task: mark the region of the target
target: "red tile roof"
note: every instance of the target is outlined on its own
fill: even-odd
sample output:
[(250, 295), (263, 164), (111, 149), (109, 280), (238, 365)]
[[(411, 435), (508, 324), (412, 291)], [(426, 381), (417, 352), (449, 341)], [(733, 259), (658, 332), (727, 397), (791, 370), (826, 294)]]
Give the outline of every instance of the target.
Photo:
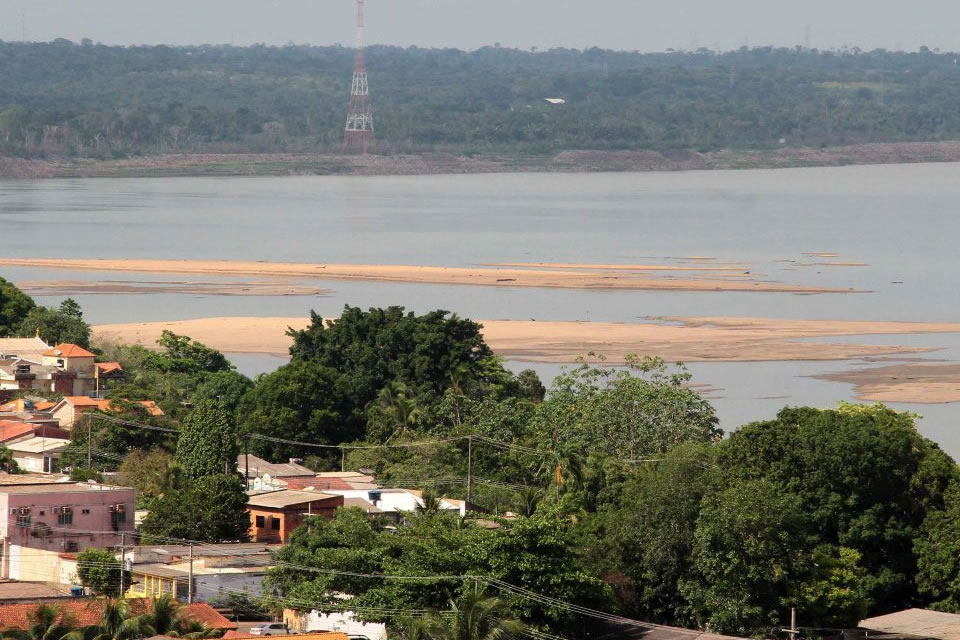
[(34, 432), (35, 425), (29, 423), (4, 420), (0, 422), (0, 442), (4, 442), (11, 439)]
[(317, 490), (321, 491), (326, 490), (351, 490), (353, 487), (348, 484), (345, 480), (338, 478), (329, 478), (311, 477), (305, 478), (298, 477), (294, 478), (282, 478), (286, 484), (288, 489), (303, 489), (307, 487), (312, 487)]
[(64, 343), (58, 345), (43, 353), (44, 356), (55, 357), (63, 357), (67, 358), (78, 357), (95, 357), (95, 354), (75, 344), (69, 343)]
[[(81, 626), (90, 626), (98, 623), (102, 614), (104, 599), (85, 598), (60, 602), (56, 604), (73, 619), (74, 624)], [(237, 629), (238, 625), (228, 620), (206, 603), (194, 603), (180, 606), (179, 615), (184, 618), (198, 621), (216, 629), (226, 630)], [(37, 603), (25, 603), (21, 604), (0, 604), (0, 631), (13, 628), (24, 629), (30, 628), (29, 616), (37, 607)], [(149, 599), (131, 599), (129, 603), (134, 614), (142, 614), (149, 608)]]
[(96, 367), (101, 375), (104, 375), (116, 372), (122, 372), (124, 367), (118, 362), (103, 362), (101, 363), (96, 363)]

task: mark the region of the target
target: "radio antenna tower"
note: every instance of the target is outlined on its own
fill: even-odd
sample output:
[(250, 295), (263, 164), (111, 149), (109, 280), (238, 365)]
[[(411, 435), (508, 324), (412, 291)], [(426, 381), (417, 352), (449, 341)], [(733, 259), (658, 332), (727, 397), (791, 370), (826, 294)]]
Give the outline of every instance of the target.
[(365, 61), (364, 20), (365, 0), (357, 0), (357, 26), (355, 63), (352, 80), (351, 94), (344, 136), (344, 146), (349, 149), (358, 150), (362, 153), (366, 153), (368, 147), (375, 139), (375, 134), (371, 103), (369, 97), (369, 87)]

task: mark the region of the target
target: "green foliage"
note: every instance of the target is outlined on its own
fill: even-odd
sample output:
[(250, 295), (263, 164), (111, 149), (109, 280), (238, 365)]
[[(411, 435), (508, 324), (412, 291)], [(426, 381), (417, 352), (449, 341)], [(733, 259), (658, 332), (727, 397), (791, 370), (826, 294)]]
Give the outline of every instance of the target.
[[(521, 518), (499, 529), (486, 529), (464, 522), (454, 515), (433, 511), (410, 515), (408, 524), (391, 533), (382, 531), (357, 509), (339, 509), (331, 522), (317, 517), (295, 532), (289, 545), (277, 552), (278, 567), (269, 571), (268, 584), (286, 597), (321, 602), (335, 602), (334, 592), (353, 595), (355, 606), (388, 609), (442, 608), (446, 603), (444, 589), (457, 595), (468, 592), (470, 586), (454, 576), (484, 575), (588, 606), (609, 606), (610, 590), (603, 582), (579, 569), (571, 535), (575, 524), (558, 510), (541, 510), (532, 518)], [(549, 607), (535, 606), (529, 601), (512, 595), (502, 599), (505, 611), (525, 622), (570, 631), (578, 629), (579, 622), (567, 612)], [(449, 582), (383, 580), (345, 575), (312, 575), (284, 567), (298, 563), (353, 573), (396, 575), (452, 576)], [(366, 614), (367, 618), (395, 622), (391, 616)]]
[(917, 581), (918, 590), (932, 601), (932, 608), (955, 613), (960, 611), (960, 483), (953, 481), (945, 492), (945, 504), (943, 509), (929, 512), (923, 524), (923, 533), (915, 542), (918, 568)]
[(210, 348), (185, 336), (178, 335), (168, 330), (164, 330), (156, 343), (163, 350), (159, 352), (149, 352), (147, 358), (149, 367), (163, 372), (195, 374), (200, 373), (214, 373), (233, 370), (233, 367), (221, 352)]
[(84, 348), (90, 348), (91, 327), (83, 320), (79, 305), (73, 299), (66, 299), (58, 309), (39, 306), (30, 310), (19, 323), (14, 330), (15, 335), (22, 337), (32, 337), (39, 331), (40, 337), (47, 342), (55, 345), (65, 343), (76, 344)]
[[(331, 444), (354, 440), (362, 434), (362, 421), (346, 418), (351, 413), (345, 405), (351, 390), (346, 386), (347, 381), (334, 370), (312, 361), (295, 361), (259, 379), (255, 390), (246, 396), (242, 406), (245, 430), (249, 432), (266, 433), (273, 437), (303, 442)], [(251, 452), (277, 459), (295, 457), (302, 453), (302, 447), (251, 439), (250, 445)]]
[(77, 557), (77, 576), (85, 587), (89, 588), (97, 595), (117, 596), (119, 592), (122, 568), (120, 560), (111, 552), (104, 549), (90, 548), (79, 553)]
[(154, 416), (141, 403), (119, 399), (111, 399), (110, 411), (105, 412), (94, 410), (84, 412), (70, 433), (72, 447), (63, 454), (63, 462), (72, 468), (87, 467), (88, 439), (92, 456), (92, 467), (98, 471), (112, 471), (118, 466), (114, 456), (122, 457), (136, 449), (161, 449), (169, 451), (174, 448), (177, 434), (126, 425), (114, 421), (120, 420), (175, 430), (176, 424), (165, 417)]
[(183, 421), (177, 443), (176, 460), (188, 478), (195, 479), (218, 474), (228, 473), (235, 470), (239, 451), (237, 430), (234, 422), (223, 406), (214, 401), (204, 400), (195, 406)]
[(15, 474), (20, 472), (20, 469), (14, 457), (13, 451), (5, 446), (0, 446), (0, 471), (7, 473)]
[(119, 485), (133, 487), (136, 493), (138, 508), (149, 509), (154, 500), (171, 491), (181, 488), (184, 483), (183, 468), (175, 463), (172, 455), (160, 448), (144, 451), (136, 450), (129, 453), (124, 459), (119, 468), (117, 481)]
[(681, 582), (681, 591), (689, 601), (699, 627), (708, 622), (712, 630), (725, 634), (747, 636), (763, 633), (777, 625), (790, 601), (792, 586), (806, 571), (807, 524), (800, 501), (796, 496), (784, 493), (770, 481), (756, 480), (737, 485), (718, 493), (706, 496), (697, 521), (692, 552), (693, 578)]
[(835, 548), (825, 545), (815, 549), (811, 559), (812, 566), (809, 578), (799, 587), (798, 603), (805, 616), (817, 621), (818, 625), (836, 628), (855, 628), (867, 615), (869, 600), (868, 594), (870, 585), (866, 573), (860, 565), (861, 556), (857, 551), (844, 547)]
[(730, 470), (731, 485), (762, 478), (799, 497), (811, 524), (823, 543), (851, 548), (860, 553), (871, 582), (870, 597), (881, 610), (890, 610), (914, 599), (917, 563), (913, 548), (928, 511), (943, 509), (946, 486), (957, 477), (957, 466), (937, 446), (917, 433), (911, 415), (891, 410), (881, 405), (866, 407), (843, 405), (837, 410), (790, 408), (781, 411), (776, 420), (750, 424), (733, 433), (722, 446), (719, 463)]
[[(773, 148), (785, 137), (789, 144), (814, 147), (849, 143), (948, 139), (960, 136), (960, 116), (952, 107), (960, 101), (960, 80), (954, 70), (952, 53), (841, 50), (831, 51), (762, 47), (726, 52), (709, 51), (654, 53), (557, 48), (537, 53), (489, 46), (474, 51), (373, 46), (367, 52), (382, 152), (432, 151), (539, 154), (582, 149), (674, 149)], [(342, 136), (343, 96), (348, 94), (353, 51), (346, 47), (262, 46), (119, 47), (0, 42), (0, 153), (36, 157), (66, 155), (107, 158), (134, 153), (228, 151), (338, 151)], [(546, 96), (562, 96), (568, 103), (556, 107), (542, 101)]]
[(31, 297), (21, 291), (12, 283), (0, 277), (0, 338), (11, 336), (19, 327), (23, 320), (36, 306)]
[(467, 588), (457, 600), (449, 599), (449, 611), (432, 613), (418, 624), (406, 619), (402, 626), (405, 632), (404, 637), (412, 639), (417, 636), (431, 640), (503, 640), (523, 636), (527, 626), (510, 617), (509, 609), (501, 599), (486, 593), (479, 583), (474, 583), (471, 587)]
[(214, 542), (245, 541), (249, 537), (250, 517), (246, 508), (247, 498), (242, 478), (236, 474), (220, 474), (201, 477), (184, 488), (167, 492), (153, 501), (150, 512), (142, 523), (141, 530), (146, 538), (175, 538)]
[(682, 368), (671, 375), (662, 359), (631, 360), (632, 371), (615, 371), (583, 365), (558, 377), (545, 401), (538, 406), (534, 420), (534, 429), (540, 440), (555, 448), (564, 446), (579, 451), (591, 451), (617, 457), (640, 458), (656, 456), (684, 442), (712, 442), (722, 435), (715, 412), (709, 403), (684, 384), (691, 378)]

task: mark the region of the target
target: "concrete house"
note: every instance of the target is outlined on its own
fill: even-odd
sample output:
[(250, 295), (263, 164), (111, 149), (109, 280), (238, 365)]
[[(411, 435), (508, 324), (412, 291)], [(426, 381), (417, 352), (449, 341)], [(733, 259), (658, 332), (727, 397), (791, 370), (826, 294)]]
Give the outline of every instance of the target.
[(0, 577), (14, 579), (26, 579), (25, 575), (36, 568), (29, 560), (39, 551), (63, 553), (74, 553), (90, 547), (117, 547), (125, 540), (132, 541), (135, 498), (133, 489), (88, 483), (44, 481), (36, 477), (26, 476), (24, 480), (18, 480), (19, 476), (5, 476), (0, 487), (0, 537), (2, 541), (2, 563)]
[(248, 507), (251, 519), (250, 539), (256, 542), (287, 543), (293, 531), (309, 517), (318, 515), (332, 519), (336, 509), (344, 504), (343, 496), (311, 491), (283, 490), (250, 493)]
[[(99, 399), (86, 396), (66, 396), (49, 411), (62, 427), (72, 428), (82, 414), (94, 410), (105, 412), (113, 411), (113, 405), (110, 399)], [(148, 413), (153, 416), (164, 416), (164, 412), (152, 401), (146, 400), (136, 402), (145, 407)]]

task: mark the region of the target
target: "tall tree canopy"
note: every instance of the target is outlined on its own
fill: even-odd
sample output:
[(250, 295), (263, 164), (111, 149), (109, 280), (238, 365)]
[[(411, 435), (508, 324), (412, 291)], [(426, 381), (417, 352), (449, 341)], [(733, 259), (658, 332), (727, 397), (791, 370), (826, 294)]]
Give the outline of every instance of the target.
[(18, 329), (23, 320), (36, 306), (31, 297), (21, 291), (12, 283), (0, 277), (0, 337), (8, 337)]
[(239, 450), (237, 429), (233, 418), (222, 405), (215, 401), (205, 400), (195, 406), (183, 421), (177, 442), (176, 461), (184, 470), (187, 477), (195, 479), (207, 476), (231, 472), (235, 470)]

